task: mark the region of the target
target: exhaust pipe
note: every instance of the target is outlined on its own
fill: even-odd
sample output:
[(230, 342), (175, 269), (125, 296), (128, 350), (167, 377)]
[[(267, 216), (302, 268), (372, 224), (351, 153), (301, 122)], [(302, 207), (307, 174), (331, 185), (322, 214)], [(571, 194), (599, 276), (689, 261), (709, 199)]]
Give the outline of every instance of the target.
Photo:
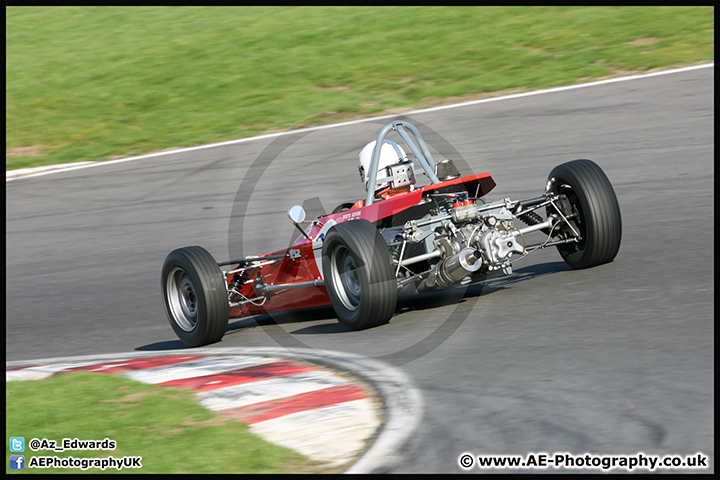
[(418, 291), (432, 290), (436, 288), (448, 288), (458, 283), (464, 278), (480, 269), (482, 264), (480, 252), (471, 248), (464, 248), (458, 253), (450, 257), (439, 262), (436, 266), (422, 282), (417, 286)]

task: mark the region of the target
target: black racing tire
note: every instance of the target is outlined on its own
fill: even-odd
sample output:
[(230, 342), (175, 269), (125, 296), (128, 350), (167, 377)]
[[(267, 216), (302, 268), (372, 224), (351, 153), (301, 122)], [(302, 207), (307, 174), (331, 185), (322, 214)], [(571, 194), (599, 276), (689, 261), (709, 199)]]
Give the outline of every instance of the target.
[(347, 202), (341, 204), (337, 206), (332, 210), (331, 214), (334, 214), (346, 211), (351, 210), (354, 204), (354, 202)]
[[(622, 236), (622, 224), (620, 208), (614, 189), (603, 170), (591, 160), (579, 159), (562, 164), (554, 168), (548, 176), (548, 191), (559, 195), (564, 194), (565, 198), (557, 202), (564, 216), (573, 216), (570, 222), (581, 237), (580, 242), (557, 245), (557, 249), (566, 263), (574, 269), (584, 269), (611, 262), (616, 256), (619, 250)], [(567, 226), (560, 224), (561, 237), (571, 238), (572, 234)], [(555, 208), (548, 207), (548, 214), (555, 213)]]
[(339, 223), (330, 228), (325, 237), (323, 247), (323, 274), (327, 291), (333, 308), (340, 322), (354, 330), (361, 330), (377, 326), (388, 322), (394, 313), (397, 303), (397, 285), (389, 251), (381, 235), (373, 224), (362, 218)]
[(229, 305), (224, 277), (217, 263), (208, 251), (198, 245), (174, 250), (166, 257), (162, 271), (162, 293), (165, 310), (170, 324), (178, 337), (188, 346), (196, 347), (219, 342), (227, 329), (229, 317)]

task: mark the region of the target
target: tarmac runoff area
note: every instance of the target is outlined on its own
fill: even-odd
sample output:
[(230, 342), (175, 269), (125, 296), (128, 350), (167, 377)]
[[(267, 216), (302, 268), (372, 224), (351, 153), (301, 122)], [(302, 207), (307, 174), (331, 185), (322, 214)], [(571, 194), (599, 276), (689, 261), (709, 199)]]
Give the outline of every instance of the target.
[(53, 375), (80, 370), (122, 376), (145, 383), (194, 389), (196, 398), (205, 407), (248, 424), (252, 432), (271, 442), (294, 449), (329, 468), (345, 467), (344, 473), (384, 473), (400, 461), (403, 449), (422, 416), (421, 396), (407, 376), (389, 365), (358, 355), (308, 349), (260, 348), (218, 348), (209, 347), (189, 350), (68, 357), (6, 363), (6, 381), (42, 379)]

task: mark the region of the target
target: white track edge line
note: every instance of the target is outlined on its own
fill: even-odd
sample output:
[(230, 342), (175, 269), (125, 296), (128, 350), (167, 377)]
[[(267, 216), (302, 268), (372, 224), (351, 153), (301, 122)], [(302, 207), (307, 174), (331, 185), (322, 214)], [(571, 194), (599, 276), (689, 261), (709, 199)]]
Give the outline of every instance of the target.
[(672, 69), (625, 76), (589, 82), (501, 96), (481, 99), (452, 104), (366, 118), (331, 124), (285, 131), (190, 147), (165, 150), (158, 152), (112, 160), (83, 162), (55, 165), (44, 167), (31, 168), (32, 173), (12, 175), (18, 170), (11, 170), (6, 172), (6, 182), (22, 178), (31, 178), (40, 176), (89, 168), (102, 165), (108, 165), (163, 156), (171, 154), (182, 153), (279, 137), (284, 135), (311, 132), (327, 129), (404, 116), (414, 115), (481, 104), (491, 102), (566, 91), (632, 80), (641, 79), (670, 74), (681, 73), (706, 68), (714, 68), (714, 62)]

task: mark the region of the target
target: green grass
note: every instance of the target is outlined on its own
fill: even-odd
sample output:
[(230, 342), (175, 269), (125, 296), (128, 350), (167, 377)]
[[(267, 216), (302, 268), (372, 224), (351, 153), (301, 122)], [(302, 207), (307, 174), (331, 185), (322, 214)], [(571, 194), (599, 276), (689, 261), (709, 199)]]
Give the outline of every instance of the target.
[(614, 75), (714, 60), (714, 7), (21, 7), (6, 7), (6, 168), (109, 159), (165, 149), (233, 139), (268, 132), (426, 106), (508, 90), (532, 90)]
[[(85, 470), (65, 468), (51, 469), (31, 469), (27, 467), (31, 457), (48, 456), (86, 458), (141, 456), (142, 469), (122, 469), (119, 473), (318, 473), (322, 470), (306, 458), (291, 450), (271, 444), (250, 433), (246, 425), (206, 410), (193, 398), (191, 391), (143, 384), (122, 377), (83, 372), (75, 372), (58, 375), (40, 381), (15, 381), (6, 383), (6, 443), (11, 436), (25, 436), (26, 472), (98, 473), (104, 471), (96, 468)], [(48, 450), (34, 452), (26, 446), (32, 438), (54, 440), (60, 444), (63, 438), (86, 440), (102, 440), (106, 438), (116, 441), (116, 449), (107, 451), (97, 450), (56, 452)], [(117, 469), (107, 468), (103, 473), (118, 473)], [(12, 472), (6, 462), (6, 473)]]

